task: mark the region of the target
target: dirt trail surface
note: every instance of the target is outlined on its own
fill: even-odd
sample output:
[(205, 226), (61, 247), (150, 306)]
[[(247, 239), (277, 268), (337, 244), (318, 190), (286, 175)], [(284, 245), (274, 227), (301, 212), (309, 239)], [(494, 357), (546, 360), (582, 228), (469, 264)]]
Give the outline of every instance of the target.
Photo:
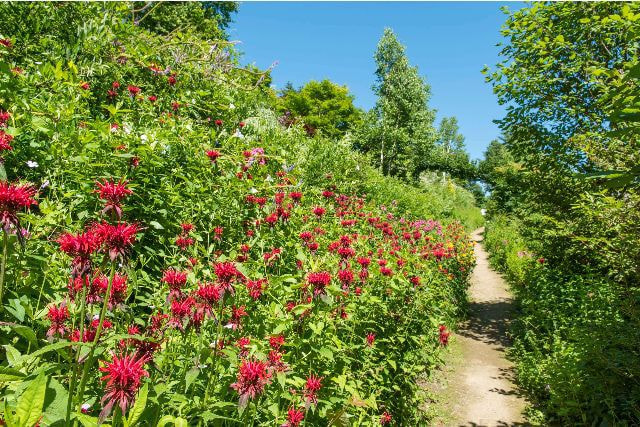
[[(453, 341), (451, 361), (442, 374), (440, 384), (434, 385), (440, 389), (435, 391), (440, 396), (439, 409), (440, 417), (434, 422), (435, 426), (499, 427), (516, 426), (527, 426), (522, 412), (527, 404), (513, 383), (513, 366), (505, 357), (505, 349), (509, 344), (507, 336), (508, 324), (512, 314), (512, 301), (506, 282), (488, 265), (488, 256), (482, 245), (476, 243), (475, 252), (477, 263), (471, 279), (469, 320), (462, 324)], [(481, 242), (484, 228), (475, 231), (472, 236), (476, 242)]]

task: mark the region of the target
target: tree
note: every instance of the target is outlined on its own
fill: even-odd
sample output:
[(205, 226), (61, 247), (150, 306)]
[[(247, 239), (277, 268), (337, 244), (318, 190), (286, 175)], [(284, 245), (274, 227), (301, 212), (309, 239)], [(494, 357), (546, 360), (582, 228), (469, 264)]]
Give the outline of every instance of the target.
[(238, 11), (238, 2), (223, 2), (205, 1), (203, 2), (134, 2), (134, 19), (143, 27), (160, 34), (168, 34), (176, 30), (183, 30), (190, 28), (207, 39), (226, 39), (225, 30), (232, 21), (232, 15)]
[(281, 91), (277, 109), (282, 113), (290, 112), (296, 118), (300, 118), (305, 124), (308, 134), (313, 135), (318, 131), (328, 137), (336, 139), (343, 137), (347, 132), (354, 129), (360, 125), (362, 121), (363, 112), (354, 105), (354, 97), (345, 86), (340, 86), (326, 79), (322, 81), (311, 81), (296, 90), (290, 83)]
[(430, 88), (419, 74), (417, 68), (410, 65), (403, 46), (398, 40), (392, 30), (387, 28), (378, 44), (377, 50), (374, 56), (377, 65), (376, 80), (373, 89), (378, 98), (375, 106), (367, 115), (357, 138), (356, 148), (374, 154), (374, 162), (384, 174), (414, 179), (427, 168), (428, 160), (435, 138), (435, 131), (433, 127), (435, 112), (428, 107)]
[(459, 133), (459, 126), (455, 117), (446, 117), (441, 120), (438, 131), (434, 149), (428, 159), (428, 169), (434, 171), (440, 171), (448, 174), (455, 178), (463, 181), (475, 178), (476, 173), (474, 164), (470, 161), (469, 156), (465, 149), (464, 140), (464, 136)]

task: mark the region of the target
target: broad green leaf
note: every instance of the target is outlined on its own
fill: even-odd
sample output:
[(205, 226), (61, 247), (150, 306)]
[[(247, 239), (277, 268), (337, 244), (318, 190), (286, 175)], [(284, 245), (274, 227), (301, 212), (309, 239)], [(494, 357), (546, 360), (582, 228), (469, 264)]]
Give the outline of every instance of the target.
[(134, 405), (131, 409), (127, 421), (127, 425), (130, 427), (135, 426), (138, 420), (146, 407), (148, 392), (148, 383), (145, 383), (139, 392)]
[(16, 412), (16, 417), (19, 421), (19, 425), (23, 427), (33, 427), (38, 421), (42, 414), (46, 391), (47, 379), (42, 370), (37, 377), (33, 380), (22, 394), (18, 400)]

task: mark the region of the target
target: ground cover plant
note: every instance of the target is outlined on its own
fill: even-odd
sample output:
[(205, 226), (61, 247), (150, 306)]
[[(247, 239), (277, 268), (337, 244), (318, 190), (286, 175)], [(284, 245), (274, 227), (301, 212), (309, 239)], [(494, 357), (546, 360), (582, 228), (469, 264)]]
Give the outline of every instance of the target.
[(478, 221), (471, 194), (451, 185), (430, 192), (384, 177), (346, 146), (330, 146), (321, 138), (309, 139), (302, 125), (289, 123), (273, 111), (267, 72), (238, 66), (233, 44), (224, 40), (211, 41), (189, 28), (168, 33), (138, 25), (145, 13), (128, 4), (1, 4), (0, 9), (12, 26), (1, 25), (0, 98), (2, 253), (0, 277), (0, 397), (0, 418), (8, 425), (210, 425), (408, 425), (422, 422), (416, 406), (416, 376), (439, 363), (438, 349), (447, 344), (448, 330), (462, 310), (473, 254), (464, 226)]

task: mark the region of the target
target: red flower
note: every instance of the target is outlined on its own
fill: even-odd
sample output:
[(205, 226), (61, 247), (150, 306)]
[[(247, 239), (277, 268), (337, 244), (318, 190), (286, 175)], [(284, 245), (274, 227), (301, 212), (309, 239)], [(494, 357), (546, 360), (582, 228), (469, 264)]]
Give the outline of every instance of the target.
[(248, 345), (249, 347), (250, 342), (250, 338), (248, 337), (240, 337), (236, 342), (236, 346), (239, 350), (239, 356), (243, 358), (247, 356), (249, 352)]
[(141, 89), (139, 87), (132, 85), (128, 85), (127, 89), (131, 97), (135, 97), (136, 96), (140, 93)]
[(188, 247), (194, 244), (194, 239), (184, 235), (179, 235), (176, 239), (175, 243), (181, 250), (185, 250)]
[(161, 281), (169, 286), (171, 293), (175, 292), (180, 293), (182, 287), (186, 284), (187, 280), (187, 273), (179, 271), (173, 268), (171, 268), (164, 271)]
[(317, 217), (321, 217), (325, 214), (326, 210), (323, 207), (317, 206), (313, 208), (313, 212)]
[(442, 346), (447, 346), (450, 334), (449, 330), (448, 332), (445, 325), (440, 325), (439, 328), (439, 341)]
[(27, 209), (32, 205), (37, 205), (37, 201), (33, 197), (36, 191), (31, 185), (27, 184), (22, 185), (18, 184), (11, 184), (6, 181), (0, 181), (0, 222), (7, 233), (10, 226), (19, 227), (19, 221), (17, 216), (18, 210)]
[(217, 277), (222, 283), (229, 284), (235, 280), (242, 281), (244, 280), (244, 276), (236, 267), (234, 263), (230, 262), (221, 262), (219, 263), (214, 263), (214, 273)]
[(245, 123), (241, 121), (241, 123), (240, 121), (238, 125), (241, 129), (242, 128), (245, 126)]
[(93, 225), (92, 230), (104, 245), (104, 247), (113, 262), (118, 257), (124, 258), (136, 240), (136, 234), (140, 231), (140, 227), (136, 224), (121, 222), (114, 225), (104, 222)]
[(375, 334), (371, 333), (368, 333), (366, 336), (367, 345), (370, 347), (372, 347), (374, 343), (375, 339)]
[(331, 275), (327, 272), (316, 272), (314, 273), (310, 273), (307, 277), (308, 284), (314, 287), (313, 291), (314, 295), (318, 295), (325, 294), (325, 289), (330, 283), (331, 279)]
[(292, 407), (288, 409), (287, 418), (287, 423), (282, 426), (285, 427), (299, 427), (300, 423), (304, 420), (305, 414), (302, 409), (296, 409)]
[(144, 370), (145, 358), (132, 355), (124, 354), (119, 356), (114, 355), (111, 362), (105, 362), (103, 367), (99, 369), (106, 374), (100, 380), (106, 382), (105, 393), (101, 401), (105, 405), (100, 415), (101, 419), (107, 418), (112, 409), (114, 404), (118, 404), (123, 414), (125, 414), (127, 409), (134, 402), (143, 377), (148, 376), (148, 372)]
[(10, 48), (12, 47), (12, 43), (10, 39), (6, 39), (0, 39), (0, 45), (5, 46), (5, 47)]
[(171, 86), (174, 86), (176, 84), (177, 80), (175, 76), (175, 74), (173, 74), (169, 76), (167, 80), (168, 80), (168, 84)]
[(89, 90), (90, 88), (90, 84), (87, 82), (81, 82), (80, 84), (80, 88), (84, 90)]
[[(116, 273), (114, 276), (109, 299), (109, 305), (122, 303), (126, 299), (127, 281), (127, 275), (120, 275)], [(103, 274), (98, 274), (93, 280), (92, 284), (94, 288), (100, 295), (105, 296), (109, 283), (109, 277)]]
[(302, 200), (303, 194), (300, 192), (291, 192), (290, 194), (289, 192), (289, 197), (295, 202), (300, 202), (301, 198)]
[(266, 286), (267, 280), (265, 279), (260, 279), (255, 281), (249, 280), (245, 283), (250, 297), (257, 301), (260, 298), (264, 291)]
[(148, 97), (148, 99), (151, 103), (155, 103), (157, 100), (157, 96), (153, 95), (152, 95)]
[(215, 163), (220, 156), (221, 154), (219, 151), (215, 150), (207, 150), (206, 153), (212, 163)]
[(278, 215), (275, 213), (273, 213), (264, 218), (264, 222), (266, 222), (270, 227), (274, 227), (276, 224), (278, 220)]
[(196, 291), (196, 295), (209, 304), (212, 305), (220, 301), (224, 294), (224, 288), (220, 285), (209, 283), (203, 283), (205, 284), (200, 284), (198, 290)]
[(384, 276), (390, 277), (393, 275), (393, 271), (389, 268), (385, 267), (380, 267), (380, 273)]
[(175, 113), (176, 112), (177, 112), (180, 107), (180, 104), (178, 102), (174, 101), (171, 103), (171, 107)]
[(333, 192), (326, 190), (322, 192), (322, 196), (328, 199), (331, 198), (332, 198), (336, 195)]
[(94, 191), (99, 194), (99, 198), (106, 201), (106, 205), (102, 212), (104, 214), (113, 210), (118, 218), (120, 218), (122, 213), (121, 206), (121, 201), (133, 193), (130, 189), (126, 188), (128, 181), (122, 178), (117, 182), (105, 179), (101, 182), (97, 181), (96, 184), (97, 189)]
[(102, 244), (101, 239), (91, 229), (82, 233), (77, 234), (65, 233), (58, 238), (57, 242), (60, 246), (60, 250), (70, 256), (74, 257), (72, 264), (72, 279), (88, 273), (91, 266), (90, 255), (99, 249)]
[(64, 336), (66, 329), (65, 323), (69, 318), (69, 312), (67, 307), (63, 303), (59, 306), (53, 305), (49, 308), (46, 318), (47, 317), (51, 323), (51, 325), (46, 334), (49, 337), (59, 334), (60, 336)]
[(228, 325), (226, 325), (230, 327), (234, 330), (241, 326), (241, 321), (242, 317), (244, 317), (248, 315), (248, 314), (245, 309), (246, 308), (244, 305), (237, 307), (234, 304), (232, 307), (232, 317)]
[(271, 348), (279, 351), (284, 343), (285, 343), (285, 339), (283, 335), (274, 335), (276, 336), (271, 336), (269, 339), (269, 343)]
[(190, 223), (181, 223), (180, 225), (182, 229), (183, 233), (185, 233), (187, 234), (194, 230), (194, 225)]
[(239, 402), (240, 407), (244, 408), (249, 400), (263, 393), (265, 385), (269, 384), (271, 375), (268, 371), (267, 366), (263, 361), (243, 360), (240, 365), (237, 377), (237, 381), (230, 386), (240, 395)]
[(214, 122), (216, 126), (221, 126), (223, 125), (223, 121), (220, 119), (216, 119), (218, 120), (214, 120), (216, 121)]
[(7, 123), (11, 116), (11, 113), (7, 111), (1, 110), (0, 111), (0, 127), (7, 127)]
[(380, 424), (382, 425), (386, 425), (390, 423), (392, 421), (392, 417), (389, 413), (385, 411), (381, 416), (380, 420)]
[(317, 393), (322, 387), (322, 377), (315, 376), (314, 374), (310, 374), (306, 381), (305, 385), (304, 394), (305, 399), (310, 403), (317, 403)]
[(8, 134), (3, 130), (0, 130), (0, 151), (9, 151), (13, 149), (14, 148), (10, 145), (11, 141), (15, 138), (12, 135)]
[(338, 273), (338, 278), (343, 285), (347, 287), (353, 282), (354, 278), (353, 272), (350, 270), (340, 270)]

